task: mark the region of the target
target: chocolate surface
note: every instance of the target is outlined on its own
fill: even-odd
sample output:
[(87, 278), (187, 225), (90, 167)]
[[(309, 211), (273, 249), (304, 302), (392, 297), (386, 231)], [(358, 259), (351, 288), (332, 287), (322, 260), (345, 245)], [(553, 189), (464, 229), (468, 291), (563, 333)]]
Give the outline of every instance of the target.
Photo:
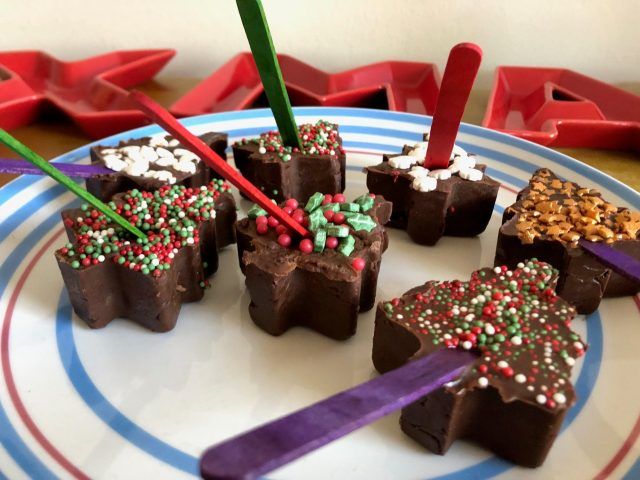
[[(126, 169), (103, 175), (99, 175), (89, 178), (86, 182), (87, 190), (103, 201), (108, 201), (116, 194), (135, 189), (151, 191), (171, 183), (161, 178), (155, 178), (127, 173)], [(129, 147), (142, 147), (161, 148), (171, 153), (185, 149), (168, 135), (161, 140), (146, 137), (119, 142), (118, 146), (112, 147), (98, 145), (90, 149), (91, 162), (103, 166), (108, 166), (107, 157), (114, 154), (114, 150)], [(192, 188), (206, 185), (210, 180), (220, 177), (202, 161), (196, 161), (195, 172), (181, 171), (170, 165), (161, 165), (156, 162), (149, 162), (149, 171), (168, 171), (174, 178), (176, 184)], [(227, 134), (222, 133), (210, 132), (204, 134), (199, 137), (219, 155), (226, 160)]]
[(637, 238), (640, 227), (640, 213), (617, 207), (605, 201), (597, 190), (583, 188), (572, 182), (563, 181), (547, 169), (540, 169), (533, 174), (528, 186), (519, 193), (516, 202), (505, 210), (497, 244), (495, 263), (507, 265), (511, 267), (526, 258), (535, 257), (549, 263), (559, 270), (558, 294), (577, 307), (578, 313), (588, 314), (596, 310), (602, 298), (631, 295), (640, 292), (640, 285), (614, 272), (578, 246), (577, 241), (581, 238), (591, 241), (605, 242), (611, 247), (640, 260), (640, 243)]
[[(393, 203), (393, 212), (389, 226), (406, 230), (412, 240), (418, 244), (433, 245), (444, 235), (470, 237), (478, 235), (486, 229), (492, 214), (500, 184), (485, 174), (486, 165), (476, 165), (473, 160), (474, 169), (483, 173), (480, 181), (467, 180), (455, 173), (446, 179), (438, 179), (436, 188), (430, 191), (420, 191), (413, 187), (415, 179), (410, 168), (395, 168), (388, 162), (395, 157), (409, 155), (415, 149), (406, 145), (400, 155), (384, 155), (382, 163), (366, 168), (368, 190), (383, 196)], [(454, 159), (449, 166), (453, 166)]]
[[(148, 237), (146, 242), (138, 243), (96, 211), (89, 208), (64, 211), (62, 215), (70, 242), (55, 253), (74, 311), (92, 328), (102, 328), (118, 317), (127, 318), (153, 331), (164, 332), (174, 328), (182, 303), (201, 299), (208, 284), (207, 278), (218, 270), (218, 250), (234, 241), (233, 225), (236, 218), (235, 202), (228, 192), (228, 185), (215, 180), (210, 186), (191, 189), (180, 186), (164, 187), (154, 192), (134, 192), (117, 195), (112, 202), (116, 210), (145, 231)], [(152, 217), (142, 222), (140, 218), (150, 213)]]
[(382, 374), (411, 360), (443, 348), (461, 348), (478, 353), (478, 360), (461, 377), (403, 410), (400, 422), (403, 431), (434, 453), (444, 454), (457, 438), (467, 438), (519, 465), (534, 467), (542, 464), (557, 435), (566, 412), (575, 402), (575, 394), (570, 381), (571, 369), (576, 359), (584, 353), (586, 345), (569, 327), (576, 310), (553, 292), (558, 272), (546, 263), (531, 260), (512, 271), (504, 267), (474, 271), (469, 282), (456, 281), (428, 282), (389, 302), (380, 303), (377, 310), (373, 347), (373, 363)]
[[(376, 222), (371, 231), (348, 229), (354, 241), (353, 251), (346, 255), (336, 249), (325, 248), (322, 252), (304, 253), (295, 247), (285, 247), (278, 243), (278, 232), (272, 229), (263, 234), (258, 233), (256, 221), (247, 217), (237, 222), (238, 253), (241, 268), (246, 277), (246, 283), (251, 299), (249, 309), (252, 320), (262, 329), (273, 335), (281, 335), (294, 325), (305, 326), (331, 338), (342, 340), (352, 336), (356, 330), (358, 313), (373, 308), (382, 254), (388, 246), (388, 236), (382, 225), (389, 219), (392, 204), (377, 196), (372, 206), (364, 212)], [(364, 260), (363, 270), (357, 270), (353, 265), (355, 258)]]
[[(320, 122), (315, 125), (300, 125), (300, 135), (303, 140), (303, 150), (284, 148), (277, 132), (268, 132), (255, 139), (236, 142), (233, 146), (234, 159), (237, 167), (244, 176), (268, 196), (279, 202), (292, 197), (303, 203), (315, 192), (323, 192), (331, 194), (344, 192), (345, 186), (345, 167), (346, 157), (342, 148), (342, 139), (338, 136), (337, 126), (326, 122)], [(318, 125), (326, 126), (327, 136), (316, 134)]]

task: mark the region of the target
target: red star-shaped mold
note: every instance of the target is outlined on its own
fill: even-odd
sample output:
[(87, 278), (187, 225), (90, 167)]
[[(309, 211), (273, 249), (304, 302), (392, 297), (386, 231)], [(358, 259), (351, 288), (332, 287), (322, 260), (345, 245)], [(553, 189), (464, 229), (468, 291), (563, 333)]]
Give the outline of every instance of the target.
[(126, 89), (151, 79), (175, 54), (175, 50), (168, 49), (116, 51), (74, 62), (64, 62), (44, 52), (30, 51), (0, 52), (0, 128), (11, 129), (29, 124), (46, 108), (51, 106), (67, 115), (90, 137), (99, 138), (148, 123), (144, 114), (132, 107), (127, 98), (128, 93)]
[[(377, 63), (338, 73), (332, 74), (317, 69), (288, 55), (277, 55), (292, 105), (319, 106), (345, 106), (372, 107), (423, 114), (432, 114), (439, 91), (440, 77), (435, 65), (428, 63), (391, 61)], [(238, 54), (171, 106), (171, 112), (178, 116), (189, 116), (223, 111), (238, 110), (268, 105), (264, 96), (263, 88), (252, 55), (246, 52)]]
[(482, 125), (545, 145), (559, 147), (603, 148), (640, 151), (640, 97), (598, 80), (567, 69), (501, 66), (496, 69), (493, 88)]

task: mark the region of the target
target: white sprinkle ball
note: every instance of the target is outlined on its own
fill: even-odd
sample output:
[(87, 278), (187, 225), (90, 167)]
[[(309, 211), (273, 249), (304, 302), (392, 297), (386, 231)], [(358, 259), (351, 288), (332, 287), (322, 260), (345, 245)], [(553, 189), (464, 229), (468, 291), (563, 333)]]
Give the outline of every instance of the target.
[(559, 404), (563, 404), (566, 403), (566, 399), (565, 395), (559, 392), (558, 392), (553, 395), (553, 397), (554, 401)]

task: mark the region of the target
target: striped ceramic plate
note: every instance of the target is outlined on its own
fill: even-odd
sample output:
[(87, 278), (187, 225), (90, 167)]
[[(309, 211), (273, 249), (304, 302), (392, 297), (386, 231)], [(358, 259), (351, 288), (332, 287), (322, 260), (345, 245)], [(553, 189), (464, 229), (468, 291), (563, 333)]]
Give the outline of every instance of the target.
[[(361, 315), (357, 336), (342, 344), (298, 328), (276, 339), (255, 328), (248, 316), (248, 300), (233, 247), (222, 252), (220, 268), (203, 302), (184, 306), (176, 329), (168, 334), (153, 334), (126, 321), (116, 321), (103, 330), (90, 331), (73, 313), (52, 253), (63, 241), (59, 211), (76, 203), (72, 195), (46, 178), (22, 177), (0, 190), (0, 478), (98, 477), (105, 478), (185, 478), (197, 475), (197, 458), (205, 446), (370, 378), (373, 312)], [(634, 298), (604, 300), (598, 313), (574, 322), (575, 328), (588, 339), (590, 349), (574, 370), (579, 401), (566, 417), (564, 428), (544, 466), (536, 471), (520, 469), (467, 442), (457, 442), (444, 458), (427, 453), (400, 432), (395, 414), (273, 473), (271, 478), (482, 478), (494, 475), (517, 478), (640, 477), (639, 447), (635, 443), (640, 430), (640, 385), (635, 379), (640, 368), (640, 354), (634, 341), (640, 340), (640, 303)], [(545, 165), (562, 176), (602, 190), (609, 200), (640, 209), (640, 194), (588, 166), (546, 148), (479, 127), (463, 125), (457, 143), (479, 156), (502, 186), (490, 227), (478, 239), (443, 238), (435, 248), (420, 247), (409, 242), (404, 232), (391, 231), (391, 245), (384, 257), (377, 298), (391, 298), (428, 279), (466, 278), (473, 269), (492, 264), (500, 215), (535, 169)], [(381, 152), (396, 152), (403, 144), (416, 142), (430, 122), (428, 117), (374, 110), (331, 108), (296, 108), (299, 123), (324, 118), (339, 123), (348, 153), (347, 194), (356, 196), (365, 190), (363, 166), (379, 162)], [(253, 110), (189, 118), (184, 121), (194, 132), (227, 131), (232, 140), (276, 128), (269, 111)], [(120, 140), (160, 132), (151, 126), (107, 138), (100, 143), (115, 144)], [(58, 162), (87, 162), (89, 145), (57, 158)]]

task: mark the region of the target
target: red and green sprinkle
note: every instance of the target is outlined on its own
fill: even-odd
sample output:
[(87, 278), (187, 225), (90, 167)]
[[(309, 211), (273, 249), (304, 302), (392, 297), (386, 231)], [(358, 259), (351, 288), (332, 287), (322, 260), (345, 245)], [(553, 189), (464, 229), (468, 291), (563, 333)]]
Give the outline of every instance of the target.
[(485, 388), (490, 384), (501, 390), (507, 385), (520, 396), (550, 409), (569, 405), (573, 399), (573, 390), (570, 383), (571, 368), (577, 358), (584, 354), (586, 347), (578, 335), (569, 328), (575, 313), (574, 308), (557, 296), (554, 290), (557, 271), (547, 264), (533, 259), (511, 271), (504, 266), (475, 271), (468, 282), (457, 281), (429, 282), (415, 293), (388, 302), (383, 305), (387, 318), (410, 329), (433, 345), (477, 351), (480, 356), (474, 367), (460, 382), (460, 388)]
[(80, 269), (110, 261), (146, 275), (161, 276), (163, 271), (170, 269), (174, 258), (180, 247), (199, 244), (199, 224), (215, 217), (215, 200), (223, 193), (230, 189), (230, 185), (221, 180), (213, 180), (209, 185), (196, 188), (188, 188), (180, 185), (166, 186), (152, 192), (132, 190), (123, 195), (117, 202), (109, 202), (110, 207), (147, 234), (147, 239), (134, 239), (119, 226), (114, 226), (105, 215), (85, 204), (81, 206), (79, 215), (75, 218), (65, 218), (65, 226), (75, 232), (75, 242), (67, 244), (57, 252), (69, 261), (70, 266), (75, 269)]
[(304, 155), (340, 155), (345, 153), (340, 143), (338, 129), (337, 125), (323, 120), (319, 120), (314, 124), (301, 124), (298, 129), (302, 145), (302, 150), (283, 145), (281, 137), (278, 131), (271, 131), (261, 134), (260, 137), (252, 139), (243, 139), (237, 142), (236, 145), (246, 145), (251, 143), (259, 145), (259, 153), (264, 154), (275, 154), (284, 162), (290, 161), (293, 153), (300, 153)]
[[(295, 248), (305, 254), (316, 253), (321, 253), (327, 250), (334, 250), (349, 258), (355, 249), (356, 240), (353, 233), (359, 231), (371, 232), (378, 224), (368, 213), (374, 205), (375, 194), (365, 194), (357, 198), (352, 202), (347, 202), (345, 196), (340, 193), (334, 195), (317, 193), (311, 196), (304, 207), (295, 199), (288, 199), (282, 205), (282, 209), (296, 221), (308, 229), (312, 233), (312, 238), (305, 238), (296, 243), (290, 231), (275, 218), (268, 215), (266, 211), (257, 205), (252, 206), (248, 212), (249, 218), (255, 220), (256, 230), (259, 235), (266, 235), (273, 231), (279, 245), (285, 248)], [(362, 258), (355, 258), (351, 265), (355, 270), (360, 271), (364, 269), (366, 264)]]

